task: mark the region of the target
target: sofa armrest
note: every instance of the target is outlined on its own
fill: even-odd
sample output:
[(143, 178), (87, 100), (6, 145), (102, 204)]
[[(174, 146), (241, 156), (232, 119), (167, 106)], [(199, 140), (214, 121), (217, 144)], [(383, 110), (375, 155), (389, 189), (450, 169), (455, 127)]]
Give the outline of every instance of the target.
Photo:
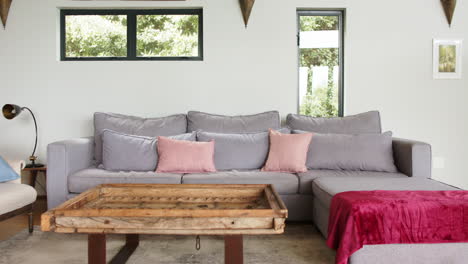
[(416, 141), (404, 139), (394, 138), (393, 141), (393, 147), (395, 163), (399, 171), (411, 177), (431, 178), (432, 166), (432, 156), (431, 145), (423, 142)]
[(94, 140), (92, 136), (88, 138), (80, 138), (57, 142), (48, 145), (47, 152), (48, 167), (47, 170), (47, 192), (48, 208), (51, 209), (66, 201), (69, 193), (68, 188), (68, 177), (72, 174), (78, 171), (91, 167), (93, 165), (94, 153)]
[(6, 161), (10, 166), (20, 177), (19, 179), (7, 182), (8, 183), (14, 183), (21, 184), (21, 172), (25, 165), (25, 162), (21, 160), (14, 160), (16, 161), (6, 159)]

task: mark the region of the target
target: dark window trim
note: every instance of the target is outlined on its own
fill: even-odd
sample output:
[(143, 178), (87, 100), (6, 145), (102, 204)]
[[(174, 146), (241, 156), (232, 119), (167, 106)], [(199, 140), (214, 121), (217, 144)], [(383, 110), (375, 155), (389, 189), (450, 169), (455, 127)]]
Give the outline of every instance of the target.
[[(342, 9), (329, 9), (325, 10), (297, 10), (297, 37), (298, 59), (298, 70), (300, 66), (300, 46), (299, 48), (300, 40), (300, 16), (338, 16), (339, 22), (340, 35), (339, 64), (340, 71), (339, 78), (339, 89), (338, 100), (339, 106), (338, 113), (339, 117), (344, 117), (344, 90), (345, 68), (344, 61), (345, 43), (344, 39), (345, 29), (345, 14), (346, 10)], [(300, 111), (300, 99), (298, 95), (297, 101), (298, 107), (298, 114)], [(299, 81), (297, 89), (299, 95)], [(299, 72), (298, 74), (298, 81), (299, 79)]]
[[(200, 8), (196, 9), (113, 9), (109, 10), (105, 9), (60, 9), (60, 47), (61, 61), (149, 61), (153, 60), (158, 61), (203, 61), (204, 57), (203, 32), (203, 9)], [(199, 15), (198, 50), (198, 56), (192, 57), (136, 57), (136, 15)], [(66, 57), (66, 34), (65, 17), (68, 15), (127, 15), (127, 57)]]

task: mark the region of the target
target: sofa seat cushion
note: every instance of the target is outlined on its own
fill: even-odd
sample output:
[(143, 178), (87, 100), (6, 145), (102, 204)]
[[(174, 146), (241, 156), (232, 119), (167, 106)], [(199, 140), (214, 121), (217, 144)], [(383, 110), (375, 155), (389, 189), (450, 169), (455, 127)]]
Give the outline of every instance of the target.
[(23, 184), (11, 183), (2, 183), (0, 186), (0, 215), (19, 209), (36, 201), (37, 194), (35, 189), (28, 185)]
[(399, 173), (374, 172), (366, 171), (360, 171), (328, 170), (310, 170), (306, 172), (298, 174), (299, 180), (299, 194), (312, 194), (312, 182), (319, 178), (340, 177), (347, 177), (351, 178), (358, 177), (381, 178), (400, 178), (409, 179), (406, 175)]
[(256, 170), (251, 171), (222, 171), (214, 173), (200, 174), (187, 174), (183, 176), (182, 181), (183, 184), (273, 184), (276, 191), (280, 194), (296, 194), (298, 191), (299, 182), (297, 177), (295, 174), (275, 172), (263, 172)]
[(81, 193), (98, 185), (103, 184), (129, 184), (133, 183), (140, 184), (180, 184), (181, 180), (182, 174), (156, 173), (151, 171), (149, 172), (115, 172), (94, 168), (90, 168), (78, 172), (69, 176), (68, 181), (69, 193)]
[(313, 181), (312, 186), (314, 195), (322, 204), (328, 208), (330, 208), (332, 198), (335, 194), (348, 191), (359, 191), (382, 190), (456, 190), (457, 188), (429, 179), (410, 178), (410, 177), (403, 178), (393, 177), (360, 176), (356, 177), (322, 177)]

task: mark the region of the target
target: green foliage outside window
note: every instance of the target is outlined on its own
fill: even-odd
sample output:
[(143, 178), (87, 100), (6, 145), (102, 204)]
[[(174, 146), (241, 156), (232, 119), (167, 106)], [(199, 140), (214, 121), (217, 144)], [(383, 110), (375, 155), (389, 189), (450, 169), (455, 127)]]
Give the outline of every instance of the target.
[[(127, 57), (127, 15), (71, 15), (66, 17), (66, 57)], [(198, 15), (137, 15), (137, 56), (153, 57), (158, 56), (171, 57), (198, 56)]]
[[(306, 49), (304, 48), (300, 50), (300, 67), (308, 67), (307, 92), (302, 100), (302, 104), (300, 106), (300, 114), (309, 115), (319, 117), (331, 117), (338, 116), (339, 112), (338, 88), (338, 84), (334, 82), (333, 78), (334, 74), (333, 70), (335, 66), (339, 65), (339, 48), (314, 48)], [(334, 30), (338, 30), (338, 16), (300, 16), (300, 28), (302, 32), (307, 31)], [(327, 86), (322, 87), (318, 87), (313, 90), (312, 81), (313, 68), (318, 66), (324, 66), (328, 67), (328, 79)]]
[(127, 54), (127, 29), (126, 25), (128, 17), (120, 15), (79, 15), (75, 16), (66, 16), (66, 53), (67, 57), (125, 57)]
[(192, 15), (143, 15), (137, 17), (137, 56), (198, 56), (198, 16)]

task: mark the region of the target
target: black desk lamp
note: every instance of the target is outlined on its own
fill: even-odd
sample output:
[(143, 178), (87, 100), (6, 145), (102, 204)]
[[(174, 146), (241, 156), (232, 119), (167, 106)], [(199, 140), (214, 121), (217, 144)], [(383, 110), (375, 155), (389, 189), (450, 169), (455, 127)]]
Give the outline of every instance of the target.
[(25, 107), (21, 107), (17, 105), (10, 104), (6, 104), (5, 106), (4, 104), (2, 111), (5, 118), (9, 120), (13, 119), (19, 115), (23, 110), (25, 110), (29, 111), (33, 118), (35, 127), (35, 142), (34, 149), (31, 156), (30, 155), (29, 159), (31, 163), (26, 165), (26, 168), (37, 168), (44, 167), (44, 165), (42, 164), (36, 164), (36, 162), (35, 162), (37, 158), (35, 155), (37, 144), (38, 139), (37, 124), (36, 119), (33, 113), (29, 108)]

